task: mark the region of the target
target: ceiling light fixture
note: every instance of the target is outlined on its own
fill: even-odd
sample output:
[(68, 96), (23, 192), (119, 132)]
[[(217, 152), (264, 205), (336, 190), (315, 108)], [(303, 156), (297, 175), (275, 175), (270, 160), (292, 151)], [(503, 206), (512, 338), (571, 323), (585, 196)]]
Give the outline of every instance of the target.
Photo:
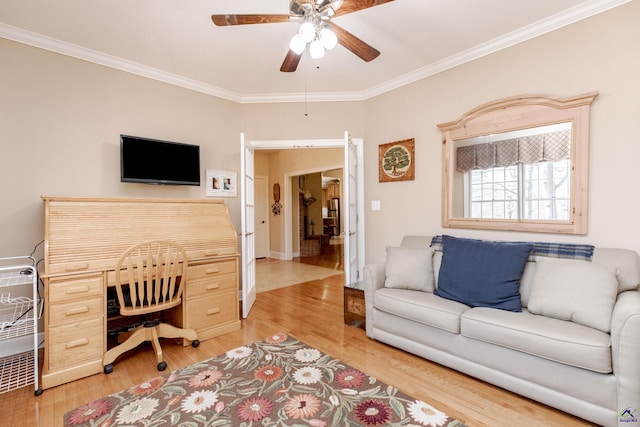
[(304, 21), (300, 27), (298, 33), (294, 35), (289, 44), (289, 48), (299, 56), (303, 53), (308, 43), (309, 45), (309, 53), (313, 59), (323, 58), (325, 50), (330, 50), (334, 48), (338, 42), (337, 37), (334, 32), (330, 30), (325, 22), (335, 15), (335, 10), (342, 4), (343, 0), (316, 0), (315, 7), (307, 3), (303, 4), (304, 12)]

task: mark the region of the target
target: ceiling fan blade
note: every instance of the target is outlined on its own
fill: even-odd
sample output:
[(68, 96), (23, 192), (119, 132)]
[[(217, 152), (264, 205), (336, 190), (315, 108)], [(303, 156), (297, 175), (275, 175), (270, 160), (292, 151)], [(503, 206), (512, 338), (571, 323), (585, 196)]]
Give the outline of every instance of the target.
[(359, 57), (365, 62), (369, 62), (381, 55), (379, 51), (344, 29), (331, 22), (326, 24), (328, 28), (334, 32), (338, 39), (338, 43)]
[(281, 66), (280, 71), (283, 72), (292, 72), (296, 71), (298, 65), (303, 54), (297, 54), (289, 49)]
[(365, 9), (376, 6), (381, 5), (392, 1), (394, 0), (344, 0), (343, 4), (336, 10), (336, 17), (359, 11)]
[(218, 26), (244, 25), (253, 24), (276, 23), (285, 22), (289, 22), (290, 15), (243, 14), (239, 15), (229, 14), (231, 15), (212, 15), (211, 17), (214, 24)]

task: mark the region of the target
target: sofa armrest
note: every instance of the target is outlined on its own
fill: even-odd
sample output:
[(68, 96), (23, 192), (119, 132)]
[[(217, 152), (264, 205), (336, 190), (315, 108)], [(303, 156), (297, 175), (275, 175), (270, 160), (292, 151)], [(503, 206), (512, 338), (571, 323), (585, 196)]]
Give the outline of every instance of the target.
[(367, 336), (373, 338), (373, 319), (372, 314), (375, 301), (375, 291), (383, 287), (385, 282), (385, 263), (365, 264), (363, 272), (364, 273), (363, 284), (365, 297), (366, 315), (366, 330)]
[(640, 359), (640, 291), (627, 291), (619, 294), (613, 312), (611, 330), (612, 358), (613, 371), (617, 378), (618, 384), (618, 412), (628, 407), (640, 408), (640, 363), (637, 363)]

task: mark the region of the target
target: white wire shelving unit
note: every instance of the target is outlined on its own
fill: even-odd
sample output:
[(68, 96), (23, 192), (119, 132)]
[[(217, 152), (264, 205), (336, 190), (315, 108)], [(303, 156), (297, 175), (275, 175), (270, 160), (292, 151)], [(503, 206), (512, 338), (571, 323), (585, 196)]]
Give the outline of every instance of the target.
[(36, 397), (42, 393), (39, 383), (38, 336), (38, 320), (41, 316), (42, 310), (42, 300), (39, 295), (38, 288), (38, 277), (35, 258), (29, 256), (0, 258), (0, 346), (4, 343), (10, 346), (14, 339), (22, 337), (32, 337), (33, 345), (26, 350), (0, 357), (0, 394), (22, 387), (33, 385)]

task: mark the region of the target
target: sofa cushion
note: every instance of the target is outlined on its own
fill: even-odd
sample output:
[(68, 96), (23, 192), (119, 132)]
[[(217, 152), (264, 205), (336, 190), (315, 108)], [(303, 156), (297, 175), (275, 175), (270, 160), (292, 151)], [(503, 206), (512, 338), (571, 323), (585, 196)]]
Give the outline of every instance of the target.
[(519, 290), (521, 277), (531, 249), (532, 245), (528, 243), (497, 242), (457, 238), (451, 236), (443, 235), (443, 255), (438, 280), (437, 295), (449, 299), (474, 307), (490, 307), (513, 311), (521, 311), (521, 303)]
[(530, 259), (525, 265), (524, 271), (520, 280), (520, 284), (521, 304), (523, 308), (528, 306), (528, 304), (533, 284), (533, 279), (535, 274), (536, 262)]
[(610, 335), (598, 330), (571, 322), (532, 314), (525, 309), (519, 313), (483, 308), (475, 308), (462, 313), (461, 324), (461, 332), (463, 336), (512, 349), (568, 365), (586, 369), (601, 373), (608, 373), (612, 372)]
[(384, 288), (380, 288), (375, 293), (375, 308), (382, 311), (413, 321), (447, 331), (456, 334), (460, 334), (460, 315), (470, 308), (463, 304), (438, 297), (432, 293), (426, 292)]
[(408, 289), (429, 292), (433, 292), (435, 284), (432, 259), (433, 257), (433, 250), (426, 246), (422, 248), (388, 247), (385, 266), (385, 287), (389, 288)]
[(606, 332), (610, 331), (612, 313), (617, 294), (618, 288), (615, 272), (603, 266), (586, 261), (557, 259), (538, 257), (528, 308), (531, 313), (570, 321)]
[(616, 270), (618, 283), (618, 292), (637, 289), (640, 282), (640, 257), (635, 250), (611, 248), (596, 248), (593, 254), (592, 263), (602, 265)]

